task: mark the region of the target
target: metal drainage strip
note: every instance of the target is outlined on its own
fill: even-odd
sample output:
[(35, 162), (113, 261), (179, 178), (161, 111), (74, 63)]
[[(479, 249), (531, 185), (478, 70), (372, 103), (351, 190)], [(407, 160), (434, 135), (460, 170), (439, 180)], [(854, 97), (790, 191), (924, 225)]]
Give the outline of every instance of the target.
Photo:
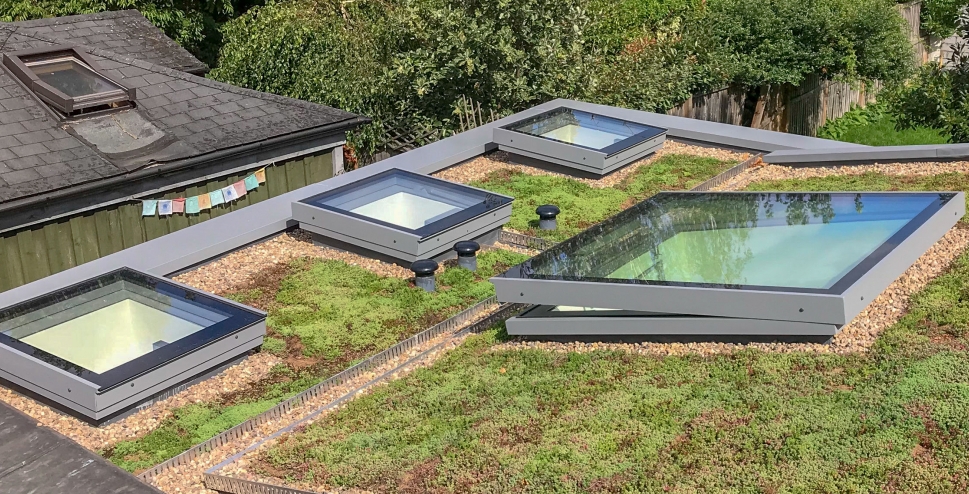
[[(505, 303), (473, 324), (457, 332), (446, 340), (441, 342), (400, 364), (316, 410), (305, 417), (263, 438), (258, 442), (207, 470), (203, 475), (205, 486), (210, 489), (231, 494), (317, 494), (313, 492), (271, 484), (245, 480), (219, 475), (216, 472), (229, 465), (267, 442), (293, 430), (327, 411), (335, 408), (350, 400), (359, 393), (379, 383), (389, 380), (392, 375), (401, 369), (420, 361), (430, 354), (443, 347), (455, 339), (468, 333), (479, 332), (490, 327), (496, 322), (519, 312), (528, 305), (524, 304)], [(492, 297), (485, 301), (496, 300)]]
[[(147, 482), (171, 468), (188, 464), (201, 455), (211, 450), (233, 442), (241, 438), (258, 426), (269, 421), (275, 421), (295, 408), (303, 405), (305, 402), (359, 377), (360, 375), (393, 359), (398, 357), (411, 349), (454, 329), (476, 317), (489, 308), (498, 304), (496, 297), (492, 296), (462, 311), (454, 316), (355, 365), (350, 367), (253, 418), (242, 423), (210, 439), (202, 442), (174, 457), (150, 468), (137, 476)], [(500, 307), (496, 312), (502, 311)]]

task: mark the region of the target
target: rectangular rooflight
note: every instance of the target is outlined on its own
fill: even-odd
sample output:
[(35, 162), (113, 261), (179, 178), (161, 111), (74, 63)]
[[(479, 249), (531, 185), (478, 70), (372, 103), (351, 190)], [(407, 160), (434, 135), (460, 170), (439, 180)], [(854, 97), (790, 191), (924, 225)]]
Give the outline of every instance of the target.
[(561, 107), (494, 130), (494, 140), (501, 149), (530, 158), (553, 163), (596, 175), (604, 175), (656, 151), (665, 140), (666, 130), (651, 126), (565, 107)]
[(449, 250), (455, 241), (471, 239), (498, 228), (509, 219), (512, 198), (479, 189), (397, 169), (392, 169), (348, 185), (293, 203), (293, 214), (303, 228), (323, 236), (407, 261), (434, 256)]
[[(595, 307), (670, 314), (793, 321), (841, 325), (851, 319), (957, 222), (965, 212), (963, 193), (661, 193), (564, 242), (493, 279), (500, 301), (556, 306)], [(553, 313), (592, 312), (561, 307)]]
[(261, 343), (265, 330), (265, 315), (258, 311), (158, 278), (125, 268), (0, 311), (0, 377), (61, 403), (91, 420), (97, 421), (120, 410), (127, 403), (165, 387), (176, 376), (182, 381), (238, 356)]

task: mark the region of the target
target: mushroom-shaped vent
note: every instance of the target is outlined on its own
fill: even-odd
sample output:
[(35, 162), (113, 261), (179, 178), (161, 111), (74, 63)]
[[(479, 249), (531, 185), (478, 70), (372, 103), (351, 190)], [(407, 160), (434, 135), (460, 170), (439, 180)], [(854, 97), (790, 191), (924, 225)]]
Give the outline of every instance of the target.
[(560, 210), (557, 206), (553, 205), (540, 205), (536, 210), (536, 212), (541, 219), (555, 219), (560, 212)]
[(428, 259), (421, 259), (423, 260), (418, 260), (412, 263), (410, 268), (414, 273), (418, 277), (432, 276), (439, 266), (436, 261)]
[(480, 250), (480, 246), (477, 242), (471, 241), (459, 241), (454, 245), (454, 249), (459, 257), (470, 257), (475, 256), (476, 252)]

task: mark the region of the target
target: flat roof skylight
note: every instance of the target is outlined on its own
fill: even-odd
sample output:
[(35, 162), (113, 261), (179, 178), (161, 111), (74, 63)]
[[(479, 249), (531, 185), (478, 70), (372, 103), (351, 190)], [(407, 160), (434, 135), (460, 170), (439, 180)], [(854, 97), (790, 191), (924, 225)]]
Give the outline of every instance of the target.
[(545, 305), (606, 308), (669, 314), (706, 315), (843, 324), (849, 320), (844, 301), (836, 302), (856, 288), (863, 290), (849, 306), (866, 305), (960, 218), (965, 207), (962, 193), (661, 193), (515, 267), (494, 279), (501, 300)]
[(479, 189), (397, 169), (391, 169), (357, 182), (293, 203), (294, 217), (311, 232), (406, 260), (416, 256), (429, 256), (449, 249), (455, 240), (467, 240), (499, 227), (508, 220), (512, 198)]
[(495, 129), (494, 139), (501, 149), (530, 158), (574, 168), (584, 172), (603, 175), (654, 152), (660, 147), (665, 139), (666, 130), (651, 126), (565, 107), (562, 107)]
[[(211, 368), (210, 358), (231, 359), (240, 353), (227, 354), (214, 348), (216, 342), (234, 335), (228, 347), (246, 346), (256, 340), (260, 343), (264, 332), (264, 314), (174, 283), (128, 269), (122, 269), (0, 311), (0, 347), (8, 357), (0, 358), (0, 375), (31, 390), (42, 389), (74, 401), (81, 399), (87, 390), (94, 396), (137, 378), (140, 386), (121, 387), (125, 391), (141, 391), (152, 383), (151, 372), (159, 373), (163, 381), (169, 381), (171, 369), (160, 370), (194, 352), (216, 352), (201, 361), (209, 364), (194, 370), (196, 374)], [(86, 384), (60, 389), (55, 381), (35, 380), (47, 366), (62, 370)], [(101, 409), (81, 411), (95, 420), (104, 414)], [(243, 341), (239, 341), (238, 334), (253, 326), (257, 328)], [(35, 368), (24, 373), (26, 363)]]
[(121, 103), (130, 103), (134, 98), (134, 90), (126, 88), (102, 74), (95, 61), (83, 50), (77, 47), (64, 45), (4, 54), (3, 64), (31, 90), (53, 107), (67, 115), (91, 109), (110, 108)]

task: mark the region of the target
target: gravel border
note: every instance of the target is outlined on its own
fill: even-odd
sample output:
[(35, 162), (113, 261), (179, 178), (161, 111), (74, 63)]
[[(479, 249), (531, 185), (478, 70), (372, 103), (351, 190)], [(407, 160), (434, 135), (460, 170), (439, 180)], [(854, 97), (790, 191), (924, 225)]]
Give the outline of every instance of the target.
[(499, 151), (480, 156), (470, 161), (437, 172), (432, 176), (460, 183), (469, 183), (483, 179), (491, 173), (500, 170), (509, 169), (536, 176), (552, 176), (567, 177), (586, 184), (594, 188), (602, 188), (615, 187), (641, 167), (649, 165), (658, 159), (666, 155), (676, 154), (716, 158), (723, 161), (740, 163), (751, 157), (751, 153), (741, 153), (719, 148), (696, 146), (668, 140), (661, 149), (646, 158), (633, 163), (600, 179), (581, 178), (512, 162), (508, 153)]
[(269, 353), (257, 353), (248, 357), (240, 363), (226, 369), (218, 375), (198, 383), (175, 395), (117, 421), (98, 427), (94, 426), (7, 388), (0, 386), (0, 400), (27, 414), (42, 424), (70, 438), (85, 448), (96, 452), (109, 447), (120, 441), (136, 439), (145, 435), (156, 428), (171, 415), (173, 409), (195, 403), (212, 401), (223, 394), (237, 391), (267, 376), (271, 368), (282, 361)]
[(895, 176), (922, 176), (955, 173), (969, 174), (969, 161), (959, 161), (955, 162), (927, 162), (897, 163), (827, 167), (789, 167), (777, 165), (769, 165), (754, 167), (713, 189), (720, 191), (742, 190), (752, 183), (764, 181), (813, 178), (835, 175), (848, 176), (855, 176), (870, 173), (878, 173)]

